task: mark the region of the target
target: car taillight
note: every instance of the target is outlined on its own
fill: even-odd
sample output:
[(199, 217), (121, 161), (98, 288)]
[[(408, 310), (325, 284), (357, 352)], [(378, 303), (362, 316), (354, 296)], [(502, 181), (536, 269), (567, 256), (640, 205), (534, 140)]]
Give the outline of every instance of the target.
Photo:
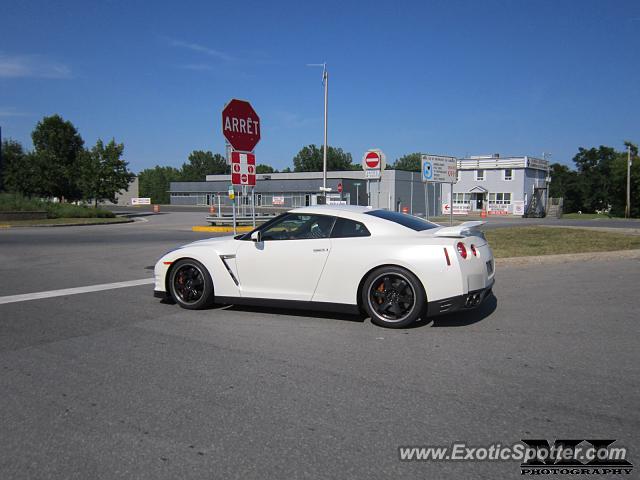
[(476, 257), (478, 256), (477, 251), (475, 245), (471, 244), (470, 248), (472, 253), (474, 257)]
[(456, 246), (458, 252), (463, 259), (466, 259), (467, 257), (467, 251), (465, 246), (462, 242), (458, 242)]

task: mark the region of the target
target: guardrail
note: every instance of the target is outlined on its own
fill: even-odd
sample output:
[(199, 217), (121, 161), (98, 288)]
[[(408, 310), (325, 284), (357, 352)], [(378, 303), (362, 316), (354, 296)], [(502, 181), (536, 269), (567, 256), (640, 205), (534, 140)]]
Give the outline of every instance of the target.
[[(216, 216), (210, 215), (206, 217), (206, 221), (212, 225), (233, 225), (233, 217), (227, 215), (218, 217)], [(250, 216), (236, 216), (236, 225), (253, 225), (254, 218)], [(261, 215), (256, 215), (255, 219), (256, 225), (263, 223), (277, 216), (277, 214), (263, 214)]]

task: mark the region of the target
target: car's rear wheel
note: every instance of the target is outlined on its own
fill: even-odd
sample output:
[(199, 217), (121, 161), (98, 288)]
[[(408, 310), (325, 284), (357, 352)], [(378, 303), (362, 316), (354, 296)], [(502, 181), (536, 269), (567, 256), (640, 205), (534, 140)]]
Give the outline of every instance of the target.
[(392, 266), (376, 268), (367, 278), (362, 288), (362, 304), (367, 312), (371, 317), (372, 322), (380, 326), (391, 328), (405, 328), (417, 320), (424, 310), (426, 296), (421, 283), (416, 276), (404, 268)]
[(198, 261), (191, 259), (182, 259), (175, 263), (170, 272), (169, 283), (170, 292), (172, 297), (182, 308), (189, 309), (200, 309), (211, 305), (214, 299), (213, 290), (213, 283), (207, 269)]

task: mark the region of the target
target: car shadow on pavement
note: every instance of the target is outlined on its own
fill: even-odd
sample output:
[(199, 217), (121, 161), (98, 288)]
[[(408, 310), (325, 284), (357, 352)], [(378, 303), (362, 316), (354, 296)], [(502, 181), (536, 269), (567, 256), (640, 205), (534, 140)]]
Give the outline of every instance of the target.
[(469, 310), (464, 310), (449, 314), (445, 314), (441, 316), (434, 317), (423, 322), (422, 320), (414, 324), (413, 328), (419, 327), (431, 323), (431, 327), (462, 327), (474, 324), (483, 320), (492, 314), (497, 309), (498, 300), (492, 292), (477, 309)]
[[(483, 320), (492, 314), (497, 309), (497, 299), (492, 293), (477, 309), (462, 311), (417, 321), (406, 329), (419, 328), (427, 326), (436, 327), (462, 327), (474, 324)], [(340, 320), (363, 323), (370, 318), (363, 314), (353, 314), (295, 309), (266, 307), (239, 305), (223, 305), (217, 304), (211, 308), (225, 310), (276, 315), (299, 316), (326, 319)]]
[(357, 322), (364, 322), (366, 316), (361, 314), (353, 314), (334, 312), (317, 311), (297, 309), (252, 306), (240, 305), (227, 305), (225, 306), (217, 304), (212, 308), (218, 308), (231, 311), (240, 311), (245, 312), (278, 315), (297, 316), (317, 318), (341, 320)]

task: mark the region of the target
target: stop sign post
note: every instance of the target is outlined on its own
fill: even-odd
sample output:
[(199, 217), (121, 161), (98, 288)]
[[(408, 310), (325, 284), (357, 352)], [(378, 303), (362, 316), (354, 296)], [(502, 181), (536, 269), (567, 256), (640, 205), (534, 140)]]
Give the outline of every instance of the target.
[[(255, 197), (253, 188), (256, 182), (255, 156), (252, 152), (260, 139), (260, 119), (250, 103), (244, 100), (233, 99), (222, 109), (222, 132), (231, 148), (227, 147), (227, 160), (231, 167), (233, 185), (242, 185), (244, 191), (246, 186), (252, 186), (251, 198), (253, 224), (254, 228), (256, 224), (255, 215)], [(234, 235), (236, 232), (236, 201), (232, 199)]]
[[(379, 149), (371, 149), (364, 153), (362, 160), (362, 165), (367, 181), (367, 186), (368, 204), (371, 205), (371, 186), (370, 181), (371, 179), (380, 180), (381, 176), (381, 171), (386, 167), (386, 155)], [(379, 182), (376, 182), (377, 186), (377, 206), (379, 206), (379, 201), (380, 187)]]

